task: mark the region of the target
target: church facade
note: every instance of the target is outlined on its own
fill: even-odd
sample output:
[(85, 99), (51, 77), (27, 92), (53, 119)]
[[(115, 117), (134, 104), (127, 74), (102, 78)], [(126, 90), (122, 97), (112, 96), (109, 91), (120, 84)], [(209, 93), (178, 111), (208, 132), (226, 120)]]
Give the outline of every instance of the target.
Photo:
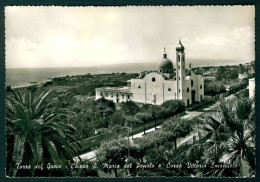
[(122, 87), (108, 87), (96, 88), (96, 99), (103, 98), (110, 100), (116, 103), (129, 101), (130, 100), (134, 102), (147, 104), (160, 105), (168, 100), (180, 100), (184, 101), (185, 105), (188, 106), (196, 102), (201, 102), (204, 98), (204, 81), (203, 76), (195, 74), (190, 65), (188, 69), (186, 69), (185, 64), (185, 56), (184, 47), (180, 41), (176, 48), (176, 52), (175, 69), (171, 60), (167, 58), (167, 55), (164, 48), (163, 59), (157, 67), (157, 71), (151, 72), (141, 72), (138, 78), (135, 78), (127, 81), (129, 85)]

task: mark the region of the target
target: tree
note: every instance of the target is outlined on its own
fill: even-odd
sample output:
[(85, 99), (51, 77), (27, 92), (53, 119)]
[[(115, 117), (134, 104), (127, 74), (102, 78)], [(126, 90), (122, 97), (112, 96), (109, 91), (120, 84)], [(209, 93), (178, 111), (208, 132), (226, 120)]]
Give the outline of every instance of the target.
[(180, 118), (176, 118), (173, 120), (169, 120), (163, 124), (162, 129), (166, 132), (170, 132), (169, 139), (173, 141), (174, 143), (174, 149), (178, 148), (177, 147), (177, 138), (179, 138), (187, 136), (192, 130), (191, 125), (189, 120), (185, 120)]
[[(79, 135), (77, 131), (72, 125), (61, 122), (56, 122), (55, 118), (63, 113), (57, 113), (55, 109), (51, 107), (53, 103), (52, 101), (48, 102), (46, 100), (50, 92), (42, 92), (37, 98), (34, 92), (28, 89), (23, 95), (17, 91), (13, 91), (12, 95), (7, 96), (6, 101), (6, 109), (7, 159), (7, 165), (6, 172), (8, 176), (34, 176), (41, 175), (43, 176), (70, 175), (71, 173), (69, 165), (73, 161), (73, 157), (78, 154), (80, 147), (78, 143)], [(46, 167), (42, 172), (34, 169), (34, 165), (43, 163), (45, 167), (49, 163), (60, 165), (62, 165), (62, 168), (57, 170), (46, 170)], [(30, 170), (18, 170), (16, 164), (29, 165), (31, 166)]]
[[(118, 177), (118, 169), (123, 167), (126, 162), (127, 156), (128, 158), (129, 143), (127, 139), (125, 138), (121, 138), (113, 140), (109, 141), (103, 141), (100, 147), (97, 151), (96, 154), (96, 158), (99, 165), (102, 171), (103, 171), (106, 173), (110, 173), (113, 171), (115, 175), (115, 177)], [(110, 165), (114, 167), (109, 168), (105, 166)]]
[(133, 116), (138, 112), (140, 111), (139, 107), (138, 106), (135, 102), (131, 101), (128, 101), (120, 104), (121, 110), (124, 115)]
[(151, 116), (154, 120), (154, 126), (156, 130), (156, 120), (162, 118), (163, 116), (163, 115), (162, 111), (160, 107), (156, 105), (152, 105), (149, 109), (148, 111), (151, 115)]
[[(134, 116), (130, 116), (126, 115), (125, 117), (124, 115), (124, 119), (126, 122), (127, 127), (130, 127), (131, 128), (135, 125), (141, 122), (138, 118)], [(133, 132), (132, 134), (132, 139), (133, 137)]]
[[(230, 164), (240, 166), (240, 168), (235, 168), (230, 171), (225, 175), (234, 176), (248, 177), (255, 173), (256, 164), (255, 157), (256, 148), (255, 147), (255, 131), (254, 110), (254, 103), (252, 100), (243, 98), (236, 98), (231, 100), (225, 100), (221, 101), (220, 106), (220, 111), (215, 113), (210, 114), (203, 119), (203, 130), (207, 133), (206, 138), (206, 142), (207, 143), (203, 144), (205, 149), (203, 158), (207, 159), (207, 162), (214, 162), (218, 164)], [(212, 174), (219, 176), (223, 176), (228, 169), (221, 169), (217, 170), (213, 170), (207, 171), (207, 175)]]
[(114, 114), (111, 115), (109, 122), (110, 127), (112, 127), (116, 125), (124, 126), (124, 119), (123, 115), (120, 111), (116, 110), (114, 113)]
[(116, 110), (115, 105), (112, 101), (104, 99), (105, 98), (102, 98), (96, 101), (96, 111), (100, 118), (99, 119), (98, 127), (105, 127), (107, 128), (109, 124), (109, 120), (111, 116), (115, 111)]
[(157, 130), (155, 131), (149, 135), (149, 138), (151, 138), (151, 142), (150, 145), (155, 146), (157, 146), (158, 152), (159, 154), (159, 147), (165, 142), (169, 139), (171, 133), (165, 132), (162, 130)]
[(166, 110), (167, 112), (168, 110), (168, 114), (167, 115), (172, 117), (173, 120), (173, 115), (180, 113), (185, 111), (185, 103), (183, 101), (179, 100), (169, 100), (165, 102), (162, 105), (162, 109)]
[(215, 96), (215, 95), (223, 93), (226, 91), (225, 85), (223, 83), (219, 82), (215, 82), (209, 81), (211, 82), (205, 82), (205, 86), (204, 86), (205, 88), (204, 93), (205, 91), (205, 95)]
[(145, 135), (145, 129), (146, 131), (145, 124), (152, 119), (151, 113), (150, 115), (148, 112), (140, 112), (135, 115), (135, 116), (143, 125), (143, 130)]
[(236, 79), (238, 78), (238, 70), (234, 70), (224, 66), (220, 66), (217, 71), (216, 75), (216, 79), (219, 81), (225, 80)]
[(69, 117), (69, 121), (81, 134), (82, 139), (87, 138), (94, 136), (95, 130), (96, 125), (100, 124), (98, 121), (100, 120), (99, 113), (95, 112), (97, 110), (96, 107), (95, 102), (92, 100), (82, 100), (84, 99), (79, 100), (74, 98), (75, 99), (71, 99), (70, 103), (72, 103), (70, 105), (67, 109), (69, 113), (68, 115)]

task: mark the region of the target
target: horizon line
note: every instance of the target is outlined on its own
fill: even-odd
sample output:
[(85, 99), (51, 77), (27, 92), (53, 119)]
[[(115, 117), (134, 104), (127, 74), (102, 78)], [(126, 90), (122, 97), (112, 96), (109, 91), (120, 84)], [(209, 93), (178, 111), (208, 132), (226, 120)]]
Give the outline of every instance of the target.
[[(158, 62), (125, 62), (121, 63), (117, 63), (105, 64), (101, 64), (89, 66), (67, 66), (61, 67), (63, 66), (44, 67), (5, 67), (5, 69), (26, 69), (26, 68), (30, 69), (34, 68), (35, 69), (54, 68), (88, 68), (104, 66), (114, 66), (118, 65), (135, 64), (158, 64)], [(245, 63), (249, 63), (256, 60), (250, 60), (252, 61), (246, 60), (236, 60), (220, 59), (200, 59), (194, 58), (189, 60), (206, 60), (229, 61), (234, 61), (234, 63), (239, 63), (237, 62)], [(230, 64), (231, 63), (224, 65), (222, 66), (226, 66)], [(211, 65), (208, 65), (204, 67), (208, 67)], [(200, 66), (203, 67), (205, 66)]]

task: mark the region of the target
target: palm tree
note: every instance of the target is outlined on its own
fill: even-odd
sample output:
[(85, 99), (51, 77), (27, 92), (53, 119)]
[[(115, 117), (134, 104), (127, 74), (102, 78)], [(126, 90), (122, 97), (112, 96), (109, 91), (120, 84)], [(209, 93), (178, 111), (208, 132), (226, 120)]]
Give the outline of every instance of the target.
[[(71, 125), (63, 122), (56, 122), (56, 118), (63, 114), (56, 112), (54, 108), (51, 107), (55, 100), (47, 101), (50, 91), (41, 93), (37, 98), (35, 93), (28, 88), (23, 95), (18, 91), (13, 91), (13, 93), (6, 97), (6, 118), (7, 150), (7, 163), (6, 174), (9, 176), (26, 176), (49, 175), (70, 175), (70, 170), (69, 165), (73, 160), (73, 156), (77, 156), (80, 145), (78, 143), (79, 134), (75, 128)], [(35, 165), (42, 163), (46, 166), (49, 163), (60, 165), (63, 167), (59, 170), (35, 170)], [(30, 171), (21, 170), (17, 170), (17, 164), (31, 166)]]
[[(219, 112), (212, 113), (203, 119), (203, 130), (207, 132), (206, 139), (205, 147), (204, 158), (208, 161), (223, 164), (231, 164), (235, 166), (240, 166), (237, 171), (233, 170), (234, 174), (227, 174), (230, 175), (238, 175), (244, 177), (248, 177), (254, 174), (256, 166), (255, 155), (256, 150), (255, 145), (255, 130), (254, 103), (252, 100), (243, 98), (235, 98), (234, 100), (220, 101), (220, 108)], [(221, 169), (217, 170), (213, 169), (215, 170), (208, 171), (206, 175), (213, 175), (221, 176), (225, 173), (225, 169)]]

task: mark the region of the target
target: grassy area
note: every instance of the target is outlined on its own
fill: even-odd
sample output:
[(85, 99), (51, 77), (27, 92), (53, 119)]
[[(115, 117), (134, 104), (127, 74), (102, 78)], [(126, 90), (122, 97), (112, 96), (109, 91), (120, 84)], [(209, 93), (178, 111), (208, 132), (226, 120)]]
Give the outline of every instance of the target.
[(70, 88), (71, 90), (72, 86), (48, 86), (44, 87), (51, 91), (62, 92), (67, 92)]

